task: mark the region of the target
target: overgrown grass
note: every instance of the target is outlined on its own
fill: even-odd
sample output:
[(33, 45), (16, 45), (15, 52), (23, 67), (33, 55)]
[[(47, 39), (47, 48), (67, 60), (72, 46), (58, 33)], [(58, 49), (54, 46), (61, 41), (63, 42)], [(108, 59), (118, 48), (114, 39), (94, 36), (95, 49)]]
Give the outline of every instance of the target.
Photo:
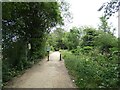
[(118, 81), (118, 73), (117, 68), (118, 66), (117, 61), (117, 57), (111, 57), (111, 60), (109, 57), (109, 59), (104, 56), (105, 55), (98, 54), (97, 56), (91, 57), (91, 55), (89, 54), (82, 54), (82, 53), (78, 55), (75, 55), (70, 52), (66, 51), (62, 51), (62, 54), (65, 61), (65, 64), (70, 74), (74, 77), (76, 85), (80, 88), (111, 88), (109, 87), (114, 88), (118, 87), (117, 83)]

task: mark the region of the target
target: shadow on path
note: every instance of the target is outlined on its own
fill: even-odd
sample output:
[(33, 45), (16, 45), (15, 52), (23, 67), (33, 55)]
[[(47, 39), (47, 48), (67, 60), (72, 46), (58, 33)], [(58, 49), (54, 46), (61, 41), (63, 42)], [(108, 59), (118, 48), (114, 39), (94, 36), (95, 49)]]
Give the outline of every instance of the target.
[(23, 75), (18, 78), (16, 78), (7, 85), (6, 87), (13, 88), (75, 88), (74, 82), (73, 84), (67, 72), (66, 68), (64, 64), (64, 61), (59, 61), (60, 57), (60, 53), (57, 51), (52, 53), (50, 55), (50, 61), (47, 61), (47, 58), (41, 61), (37, 64), (35, 65), (24, 73)]

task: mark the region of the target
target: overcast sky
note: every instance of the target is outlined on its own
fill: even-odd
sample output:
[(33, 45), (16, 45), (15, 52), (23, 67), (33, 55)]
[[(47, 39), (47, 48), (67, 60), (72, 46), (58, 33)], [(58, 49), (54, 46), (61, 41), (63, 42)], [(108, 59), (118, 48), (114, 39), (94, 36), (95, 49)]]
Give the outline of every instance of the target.
[[(103, 14), (103, 12), (99, 12), (97, 11), (103, 3), (107, 2), (108, 1), (110, 0), (65, 0), (70, 3), (70, 11), (72, 12), (73, 16), (73, 23), (69, 24), (68, 23), (66, 27), (70, 28), (74, 26), (83, 26), (87, 25), (88, 26), (92, 26), (96, 28), (97, 28), (98, 25), (100, 21), (99, 20), (99, 16), (100, 18)], [(118, 13), (115, 14), (115, 15), (111, 17), (108, 21), (110, 24), (111, 22), (113, 26), (118, 30)], [(117, 33), (118, 31), (116, 31), (116, 36), (118, 35)]]

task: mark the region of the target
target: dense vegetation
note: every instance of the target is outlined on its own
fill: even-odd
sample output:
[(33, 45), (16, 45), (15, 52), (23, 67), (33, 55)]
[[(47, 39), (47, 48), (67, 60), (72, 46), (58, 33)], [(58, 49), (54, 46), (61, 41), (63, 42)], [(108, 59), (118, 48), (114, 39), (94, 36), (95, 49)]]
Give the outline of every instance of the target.
[(3, 64), (2, 69), (3, 82), (5, 82), (9, 80), (13, 77), (19, 74), (20, 72), (29, 67), (33, 64), (38, 61), (46, 55), (46, 49), (45, 51), (47, 37), (52, 28), (58, 25), (63, 25), (63, 18), (61, 12), (62, 11), (67, 14), (67, 11), (65, 11), (66, 7), (65, 8), (65, 3), (55, 2), (7, 2), (3, 2), (2, 5), (2, 45), (3, 51), (2, 49), (3, 58), (2, 60)]
[[(110, 26), (107, 21), (106, 16), (110, 16), (117, 11), (120, 4), (119, 0), (116, 0), (116, 2), (112, 2), (112, 0), (110, 2), (110, 3), (105, 4), (98, 10), (100, 11), (105, 7), (106, 7), (104, 10), (105, 16), (104, 16), (100, 18), (101, 22), (97, 29), (92, 27), (74, 27), (67, 32), (62, 28), (58, 28), (52, 32), (50, 32), (52, 28), (61, 25), (63, 25), (63, 19), (69, 17), (70, 13), (68, 12), (68, 8), (66, 3), (62, 2), (61, 3), (55, 2), (29, 2), (23, 3), (25, 2), (3, 2), (2, 5), (2, 56), (3, 54), (2, 63), (2, 70), (3, 82), (7, 82), (8, 81), (15, 76), (19, 74), (24, 70), (29, 67), (33, 64), (38, 61), (46, 55), (46, 46), (49, 45), (53, 51), (62, 49), (61, 52), (65, 60), (65, 64), (68, 69), (70, 74), (72, 75), (75, 80), (76, 85), (81, 88), (92, 88), (115, 87), (119, 87), (120, 81), (118, 78), (119, 76), (119, 68), (118, 61), (119, 59), (118, 54), (120, 55), (119, 51), (118, 38), (115, 37), (114, 34), (115, 29)], [(61, 15), (61, 11), (62, 9), (62, 13)]]
[(52, 45), (53, 50), (57, 48), (57, 50), (60, 49), (58, 50), (62, 49), (61, 52), (65, 61), (65, 64), (70, 73), (73, 77), (75, 80), (76, 85), (81, 88), (111, 88), (109, 87), (115, 88), (119, 86), (119, 81), (118, 77), (119, 75), (118, 66), (119, 68), (118, 61), (118, 53), (119, 55), (118, 46), (118, 38), (115, 37), (113, 33), (114, 33), (115, 28), (113, 28), (108, 24), (107, 20), (104, 16), (100, 18), (101, 23), (99, 25), (97, 29), (92, 27), (79, 27), (81, 28), (74, 27), (68, 32), (61, 28), (57, 28), (55, 31), (50, 34), (48, 41), (50, 45), (51, 47)]

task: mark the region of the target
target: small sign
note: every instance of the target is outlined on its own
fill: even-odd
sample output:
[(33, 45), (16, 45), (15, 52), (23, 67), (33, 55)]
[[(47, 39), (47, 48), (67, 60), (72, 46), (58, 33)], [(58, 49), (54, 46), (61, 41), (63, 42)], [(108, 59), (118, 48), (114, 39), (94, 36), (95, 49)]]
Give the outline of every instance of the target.
[(31, 44), (29, 42), (28, 47), (29, 51), (31, 48)]
[(48, 51), (50, 51), (50, 47), (48, 45), (47, 50)]

